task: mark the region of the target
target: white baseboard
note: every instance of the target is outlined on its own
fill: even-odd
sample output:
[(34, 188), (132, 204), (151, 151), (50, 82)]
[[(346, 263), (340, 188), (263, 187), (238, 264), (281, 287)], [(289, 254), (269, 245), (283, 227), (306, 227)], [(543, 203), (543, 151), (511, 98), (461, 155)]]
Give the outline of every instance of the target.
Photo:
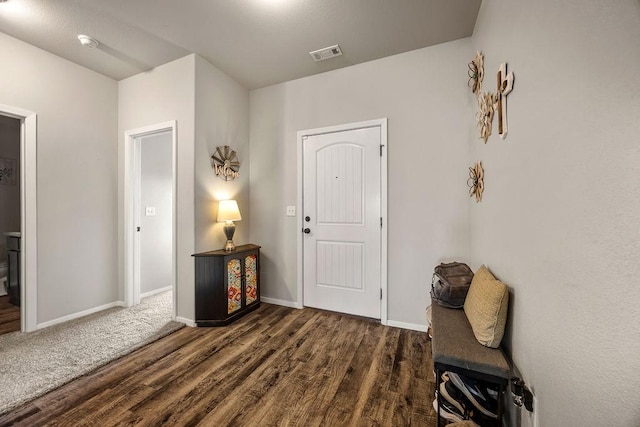
[(141, 294), (140, 297), (141, 299), (144, 298), (163, 292), (172, 290), (173, 287), (172, 286), (168, 286), (166, 287), (165, 287), (147, 292)]
[(183, 323), (188, 326), (191, 327), (197, 327), (196, 323), (192, 320), (188, 319), (178, 316), (176, 316), (175, 321), (178, 322)]
[(90, 309), (80, 312), (65, 316), (49, 321), (37, 324), (35, 329), (42, 329), (71, 320), (86, 316), (91, 314), (111, 308), (116, 307), (126, 307), (125, 303), (121, 301), (117, 301), (108, 304)]
[(270, 304), (278, 305), (287, 307), (301, 309), (302, 307), (297, 304), (297, 302), (283, 300), (272, 298), (265, 297), (261, 297), (260, 299), (262, 303), (263, 302)]
[(405, 329), (419, 331), (423, 332), (427, 332), (428, 328), (428, 326), (426, 325), (409, 323), (390, 320), (388, 320), (387, 325), (387, 326)]

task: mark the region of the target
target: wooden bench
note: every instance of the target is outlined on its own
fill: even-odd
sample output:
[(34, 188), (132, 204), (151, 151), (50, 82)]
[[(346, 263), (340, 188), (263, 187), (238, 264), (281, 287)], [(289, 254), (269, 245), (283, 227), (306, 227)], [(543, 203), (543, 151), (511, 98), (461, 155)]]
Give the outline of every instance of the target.
[[(451, 371), (472, 378), (498, 385), (498, 418), (495, 425), (501, 426), (502, 420), (504, 391), (511, 375), (510, 364), (501, 348), (495, 349), (486, 347), (479, 343), (475, 337), (464, 310), (445, 308), (432, 301), (432, 351), (436, 381), (436, 390), (439, 390), (442, 376), (445, 371)], [(440, 393), (438, 393), (438, 420), (440, 417)]]

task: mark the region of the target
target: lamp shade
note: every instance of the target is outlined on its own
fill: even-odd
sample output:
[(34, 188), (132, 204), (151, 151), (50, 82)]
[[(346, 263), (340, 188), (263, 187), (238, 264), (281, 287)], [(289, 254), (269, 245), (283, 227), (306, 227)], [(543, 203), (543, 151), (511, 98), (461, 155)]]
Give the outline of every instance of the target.
[(236, 221), (241, 220), (241, 217), (237, 203), (235, 200), (223, 200), (219, 202), (217, 220), (219, 222), (232, 221)]

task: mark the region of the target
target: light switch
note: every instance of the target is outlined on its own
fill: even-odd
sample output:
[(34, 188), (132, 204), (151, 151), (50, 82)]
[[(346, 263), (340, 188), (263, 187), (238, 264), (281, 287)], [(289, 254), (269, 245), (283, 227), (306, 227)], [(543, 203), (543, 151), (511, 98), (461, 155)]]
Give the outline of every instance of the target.
[(154, 207), (146, 207), (145, 210), (145, 215), (148, 216), (155, 216), (156, 214), (156, 208)]
[(287, 206), (286, 211), (286, 215), (289, 216), (296, 216), (296, 206)]

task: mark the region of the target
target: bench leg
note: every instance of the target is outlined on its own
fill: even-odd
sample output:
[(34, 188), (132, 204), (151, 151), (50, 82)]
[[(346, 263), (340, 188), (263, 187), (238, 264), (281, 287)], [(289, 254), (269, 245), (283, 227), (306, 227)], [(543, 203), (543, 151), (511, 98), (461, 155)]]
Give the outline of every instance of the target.
[(500, 427), (502, 426), (502, 422), (504, 407), (505, 392), (505, 388), (503, 384), (499, 384), (498, 397), (498, 418), (496, 424), (496, 426)]

